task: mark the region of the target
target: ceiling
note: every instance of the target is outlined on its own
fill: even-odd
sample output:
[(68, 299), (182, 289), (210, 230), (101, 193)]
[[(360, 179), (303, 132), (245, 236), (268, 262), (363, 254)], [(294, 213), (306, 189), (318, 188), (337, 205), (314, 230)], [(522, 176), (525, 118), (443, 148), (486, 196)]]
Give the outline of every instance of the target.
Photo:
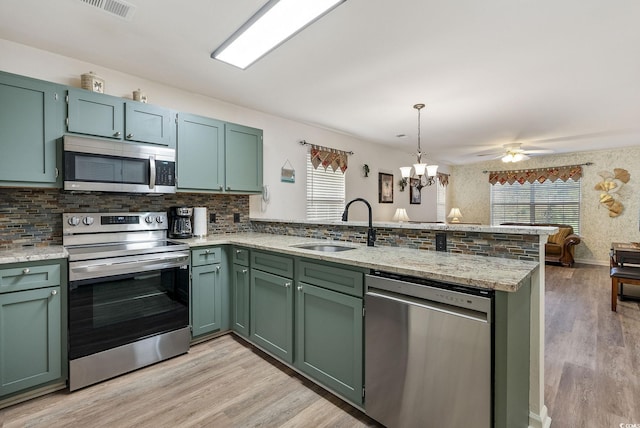
[(76, 0), (1, 0), (0, 5), (0, 37), (290, 119), (323, 127), (409, 152), (416, 151), (417, 121), (416, 103), (427, 104), (422, 113), (421, 145), (430, 163), (463, 164), (491, 159), (485, 154), (499, 151), (504, 144), (521, 142), (524, 149), (552, 149), (558, 153), (638, 145), (640, 141), (640, 2), (628, 0), (614, 2), (603, 0), (456, 0), (349, 0), (245, 70), (210, 59), (210, 53), (261, 7), (267, 0), (126, 0), (137, 7), (131, 20), (122, 19)]

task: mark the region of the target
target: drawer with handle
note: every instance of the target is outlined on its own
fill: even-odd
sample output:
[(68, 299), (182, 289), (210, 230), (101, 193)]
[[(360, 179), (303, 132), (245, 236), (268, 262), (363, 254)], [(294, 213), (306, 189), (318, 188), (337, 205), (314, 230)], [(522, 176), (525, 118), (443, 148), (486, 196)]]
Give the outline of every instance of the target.
[(61, 284), (61, 267), (59, 263), (54, 264), (34, 265), (26, 263), (24, 264), (17, 264), (7, 268), (0, 269), (0, 293), (4, 293), (16, 291), (20, 291), (47, 287), (58, 286)]
[(204, 248), (196, 249), (192, 250), (192, 266), (200, 266), (210, 264), (221, 263), (221, 255), (222, 249), (219, 247), (210, 247), (208, 248)]

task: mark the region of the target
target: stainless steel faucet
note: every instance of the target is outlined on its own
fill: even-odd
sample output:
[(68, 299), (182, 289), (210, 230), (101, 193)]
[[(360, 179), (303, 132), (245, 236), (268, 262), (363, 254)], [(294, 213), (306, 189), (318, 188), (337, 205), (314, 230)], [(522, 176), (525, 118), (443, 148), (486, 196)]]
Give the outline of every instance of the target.
[(368, 222), (367, 241), (367, 245), (373, 247), (376, 239), (376, 232), (373, 228), (372, 223), (372, 210), (371, 206), (368, 201), (362, 198), (356, 198), (348, 202), (342, 215), (342, 221), (348, 221), (348, 211), (350, 206), (353, 202), (360, 201), (367, 205), (368, 211)]

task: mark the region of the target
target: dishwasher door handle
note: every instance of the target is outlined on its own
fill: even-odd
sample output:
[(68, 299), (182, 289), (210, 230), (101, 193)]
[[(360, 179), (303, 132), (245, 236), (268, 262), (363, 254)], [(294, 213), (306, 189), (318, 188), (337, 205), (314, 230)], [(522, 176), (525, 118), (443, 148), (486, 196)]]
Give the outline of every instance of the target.
[(436, 311), (447, 314), (461, 317), (484, 323), (489, 323), (488, 314), (483, 312), (468, 309), (422, 299), (414, 298), (410, 296), (398, 295), (378, 290), (365, 292), (367, 296), (375, 297), (403, 304)]

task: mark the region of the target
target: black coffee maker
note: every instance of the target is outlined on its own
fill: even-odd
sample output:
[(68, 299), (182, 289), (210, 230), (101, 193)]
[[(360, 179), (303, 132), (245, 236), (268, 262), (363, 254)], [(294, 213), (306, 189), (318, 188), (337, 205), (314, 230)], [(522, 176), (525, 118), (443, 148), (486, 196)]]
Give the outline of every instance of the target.
[(187, 207), (175, 206), (170, 208), (169, 213), (169, 238), (191, 238), (193, 233), (191, 219), (193, 208)]

